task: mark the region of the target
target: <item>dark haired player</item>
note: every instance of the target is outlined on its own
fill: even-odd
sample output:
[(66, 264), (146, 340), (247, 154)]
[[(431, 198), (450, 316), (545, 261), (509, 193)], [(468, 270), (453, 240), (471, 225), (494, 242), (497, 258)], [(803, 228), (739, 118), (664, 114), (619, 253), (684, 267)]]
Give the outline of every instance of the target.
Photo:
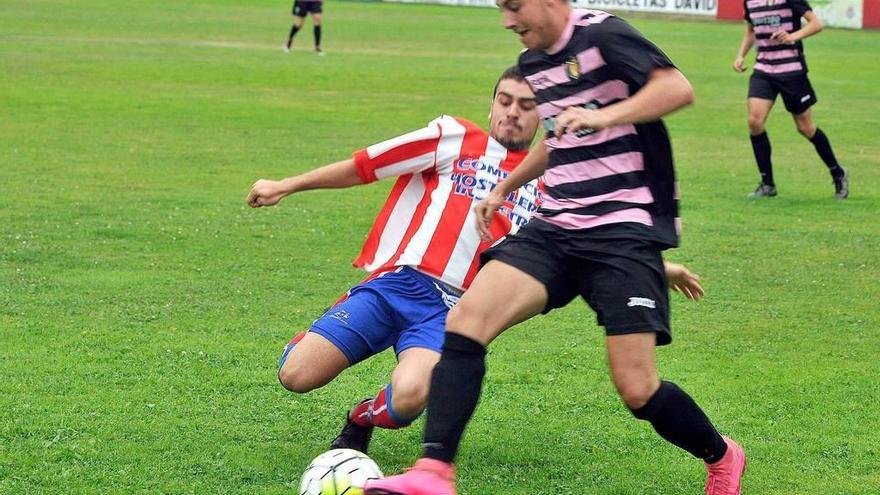
[[(777, 97), (781, 94), (785, 107), (792, 115), (798, 131), (813, 143), (817, 152), (828, 168), (833, 180), (836, 199), (846, 199), (849, 193), (848, 171), (838, 163), (826, 134), (812, 121), (811, 108), (818, 100), (807, 76), (807, 67), (802, 40), (821, 31), (822, 23), (805, 0), (745, 0), (745, 10), (746, 30), (733, 66), (736, 72), (745, 72), (744, 57), (755, 44), (757, 54), (753, 72), (750, 78), (748, 96), (748, 122), (753, 150), (761, 177), (761, 181), (755, 191), (749, 194), (749, 198), (772, 197), (777, 195), (772, 168), (770, 141), (765, 130), (765, 123)], [(801, 24), (801, 17), (807, 20), (806, 26)]]
[(660, 436), (706, 463), (708, 495), (739, 495), (746, 454), (735, 441), (721, 436), (694, 400), (677, 385), (659, 378), (655, 362), (655, 346), (671, 343), (668, 300), (661, 251), (677, 245), (677, 198), (670, 141), (661, 117), (691, 103), (694, 94), (688, 81), (659, 49), (622, 20), (602, 11), (573, 9), (565, 0), (499, 0), (504, 27), (516, 33), (527, 49), (519, 57), (519, 67), (534, 88), (547, 133), (544, 141), (532, 150), (521, 166), (476, 206), (482, 232), (507, 192), (544, 173), (545, 200), (533, 219), (519, 231), (483, 254), (484, 265), (469, 289), (448, 316), (441, 359), (435, 367), (430, 386), (422, 457), (407, 473), (367, 483), (366, 495), (452, 495), (456, 493), (453, 463), (466, 426), (476, 408), (486, 370), (486, 346), (508, 328), (535, 315), (558, 308), (580, 296), (597, 312), (598, 323), (604, 327), (611, 378), (624, 403), (636, 418), (650, 422)]
[(287, 42), (283, 48), (286, 53), (290, 53), (291, 47), (294, 37), (304, 24), (306, 16), (311, 13), (313, 21), (313, 29), (315, 50), (319, 55), (323, 55), (324, 53), (321, 47), (321, 30), (322, 8), (323, 0), (295, 0), (293, 4), (292, 12), (295, 18), (294, 23), (291, 28)]

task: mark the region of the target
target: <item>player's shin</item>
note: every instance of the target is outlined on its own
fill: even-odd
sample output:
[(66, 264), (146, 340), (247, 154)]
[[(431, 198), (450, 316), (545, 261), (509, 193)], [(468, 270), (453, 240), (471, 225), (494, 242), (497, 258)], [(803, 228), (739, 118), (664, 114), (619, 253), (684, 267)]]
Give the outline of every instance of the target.
[(397, 429), (405, 427), (412, 423), (419, 415), (419, 413), (412, 417), (407, 417), (398, 413), (392, 406), (393, 393), (391, 384), (387, 384), (378, 393), (376, 397), (371, 400), (359, 403), (352, 411), (350, 415), (350, 420), (361, 426), (373, 426), (385, 429)]
[(668, 441), (710, 464), (722, 458), (727, 450), (727, 445), (705, 414), (689, 395), (673, 383), (662, 381), (660, 387), (643, 407), (631, 411), (635, 417), (650, 422), (659, 435)]
[(485, 362), (486, 348), (479, 343), (460, 334), (447, 332), (440, 361), (434, 368), (428, 398), (428, 408), (423, 447), (423, 457), (434, 459), (449, 463), (454, 460), (465, 428), (477, 406), (486, 369)]

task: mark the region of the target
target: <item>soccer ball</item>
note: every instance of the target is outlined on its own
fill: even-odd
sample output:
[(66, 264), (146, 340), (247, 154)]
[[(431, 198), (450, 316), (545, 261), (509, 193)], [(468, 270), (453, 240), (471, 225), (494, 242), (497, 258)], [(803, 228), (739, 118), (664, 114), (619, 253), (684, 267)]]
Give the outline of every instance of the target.
[(384, 476), (375, 462), (366, 455), (358, 451), (350, 449), (333, 449), (322, 454), (315, 458), (304, 471), (300, 485), (300, 495), (362, 495), (364, 486), (367, 481), (380, 479)]

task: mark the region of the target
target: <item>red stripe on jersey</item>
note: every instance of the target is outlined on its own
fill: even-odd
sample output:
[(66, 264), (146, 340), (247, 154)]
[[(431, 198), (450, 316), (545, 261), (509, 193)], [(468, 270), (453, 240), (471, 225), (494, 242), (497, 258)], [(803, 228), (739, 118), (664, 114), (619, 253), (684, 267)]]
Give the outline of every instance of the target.
[[(472, 198), (466, 196), (458, 195), (451, 192), (441, 217), (442, 227), (435, 231), (425, 252), (431, 255), (424, 258), (418, 268), (430, 274), (442, 275), (456, 247), (466, 220), (474, 203)], [(488, 144), (489, 136), (483, 132), (472, 132), (468, 129), (461, 146), (461, 150), (481, 150), (484, 154)]]
[[(402, 144), (392, 148), (376, 156), (370, 157), (368, 149), (360, 150), (354, 154), (355, 163), (358, 173), (362, 179), (367, 179), (363, 182), (372, 182), (378, 180), (375, 172), (379, 169), (393, 165), (424, 155), (436, 152), (440, 137), (427, 138)], [(436, 156), (432, 159), (436, 160)]]
[(404, 247), (408, 245), (410, 241), (421, 225), (426, 212), (432, 201), (431, 196), (433, 192), (439, 184), (438, 175), (432, 171), (421, 174), (421, 177), (424, 182), (425, 188), (424, 194), (416, 209), (411, 222), (404, 236), (396, 253), (389, 263), (389, 265), (395, 265), (404, 251)]
[(374, 261), (383, 232), (394, 209), (399, 199), (409, 182), (405, 177), (401, 177), (394, 185), (385, 204), (376, 219), (359, 255), (353, 262), (353, 266), (360, 268), (370, 264)]

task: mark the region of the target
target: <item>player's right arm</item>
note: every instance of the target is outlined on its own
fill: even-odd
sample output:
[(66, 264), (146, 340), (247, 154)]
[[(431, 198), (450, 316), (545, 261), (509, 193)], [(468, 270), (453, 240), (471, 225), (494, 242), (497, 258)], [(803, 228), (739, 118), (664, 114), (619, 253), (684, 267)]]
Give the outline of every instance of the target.
[(755, 34), (753, 25), (749, 23), (746, 23), (746, 29), (738, 51), (737, 56), (733, 64), (734, 71), (743, 72), (748, 68), (744, 65), (744, 59), (747, 53), (749, 52), (753, 45), (755, 40)]
[(356, 169), (355, 160), (352, 158), (321, 167), (302, 174), (277, 181), (261, 179), (254, 183), (246, 201), (248, 205), (254, 208), (265, 206), (273, 206), (286, 196), (299, 192), (313, 189), (342, 188), (354, 186), (363, 182)]
[[(445, 122), (448, 126), (454, 121), (452, 117), (444, 116), (431, 122), (424, 128), (402, 135), (355, 152), (352, 158), (324, 166), (314, 170), (278, 181), (259, 179), (252, 187), (246, 201), (253, 208), (275, 205), (286, 196), (299, 192), (315, 189), (343, 188), (372, 182), (383, 178), (421, 172), (434, 167), (437, 162), (437, 150), (442, 134), (442, 127)], [(454, 138), (457, 134), (451, 131), (446, 134)]]
[(504, 203), (509, 194), (525, 184), (539, 177), (544, 173), (549, 161), (549, 151), (543, 141), (534, 147), (512, 173), (495, 187), (488, 195), (475, 206), (478, 227), (482, 238), (486, 241), (491, 240), (490, 226), (494, 214)]

